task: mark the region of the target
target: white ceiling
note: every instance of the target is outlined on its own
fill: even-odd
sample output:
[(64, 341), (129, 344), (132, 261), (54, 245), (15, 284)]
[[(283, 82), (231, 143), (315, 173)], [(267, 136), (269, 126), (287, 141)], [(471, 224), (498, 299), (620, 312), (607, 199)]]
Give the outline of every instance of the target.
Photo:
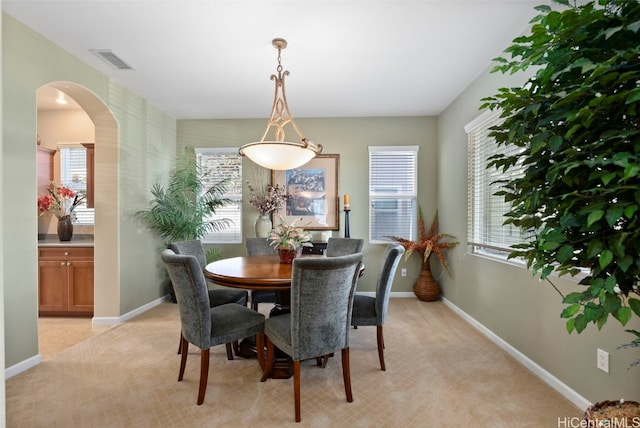
[[(276, 73), (277, 51), (270, 43), (274, 37), (284, 37), (290, 45), (282, 52), (282, 65), (290, 74), (286, 80), (287, 97), (293, 117), (341, 117), (438, 115), (510, 44), (512, 39), (526, 30), (529, 20), (537, 14), (533, 8), (544, 0), (290, 0), (286, 1), (264, 0), (132, 0), (2, 0), (4, 11), (177, 119), (228, 118), (266, 118), (270, 111), (274, 90), (270, 75)], [(135, 70), (118, 71), (93, 53), (91, 49), (110, 49)]]

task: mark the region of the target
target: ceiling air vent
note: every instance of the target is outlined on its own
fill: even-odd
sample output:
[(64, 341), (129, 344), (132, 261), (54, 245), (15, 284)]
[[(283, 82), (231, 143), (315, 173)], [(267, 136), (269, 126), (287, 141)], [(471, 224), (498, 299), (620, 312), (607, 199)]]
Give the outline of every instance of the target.
[(132, 70), (134, 69), (114, 53), (110, 50), (99, 49), (91, 50), (92, 52), (100, 57), (111, 65), (117, 69), (122, 70)]

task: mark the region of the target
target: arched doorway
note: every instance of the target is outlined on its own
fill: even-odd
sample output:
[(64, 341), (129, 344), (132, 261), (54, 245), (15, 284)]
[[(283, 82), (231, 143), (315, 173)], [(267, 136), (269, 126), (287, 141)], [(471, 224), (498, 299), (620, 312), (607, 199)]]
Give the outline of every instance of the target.
[(94, 128), (94, 151), (95, 155), (94, 172), (94, 187), (95, 225), (93, 229), (94, 237), (94, 316), (92, 320), (93, 325), (103, 325), (105, 320), (110, 320), (119, 315), (119, 292), (120, 286), (118, 273), (118, 167), (118, 125), (115, 118), (105, 103), (87, 88), (74, 82), (58, 81), (46, 84), (37, 90), (46, 89), (59, 91), (75, 101), (88, 117)]

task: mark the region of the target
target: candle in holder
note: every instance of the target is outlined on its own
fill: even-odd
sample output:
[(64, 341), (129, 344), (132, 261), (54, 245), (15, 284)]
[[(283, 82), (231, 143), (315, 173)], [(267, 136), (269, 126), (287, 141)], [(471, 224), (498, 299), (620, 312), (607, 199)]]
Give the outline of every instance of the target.
[(344, 197), (344, 208), (345, 210), (349, 210), (350, 208), (350, 198), (348, 194), (345, 194)]

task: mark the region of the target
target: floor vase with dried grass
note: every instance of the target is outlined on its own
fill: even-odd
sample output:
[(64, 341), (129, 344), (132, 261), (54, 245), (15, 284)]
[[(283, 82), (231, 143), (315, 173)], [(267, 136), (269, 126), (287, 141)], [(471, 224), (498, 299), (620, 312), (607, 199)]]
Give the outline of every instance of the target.
[(429, 258), (427, 261), (423, 262), (420, 274), (413, 286), (413, 291), (419, 300), (430, 302), (438, 300), (440, 295), (440, 287), (433, 277), (429, 262)]

